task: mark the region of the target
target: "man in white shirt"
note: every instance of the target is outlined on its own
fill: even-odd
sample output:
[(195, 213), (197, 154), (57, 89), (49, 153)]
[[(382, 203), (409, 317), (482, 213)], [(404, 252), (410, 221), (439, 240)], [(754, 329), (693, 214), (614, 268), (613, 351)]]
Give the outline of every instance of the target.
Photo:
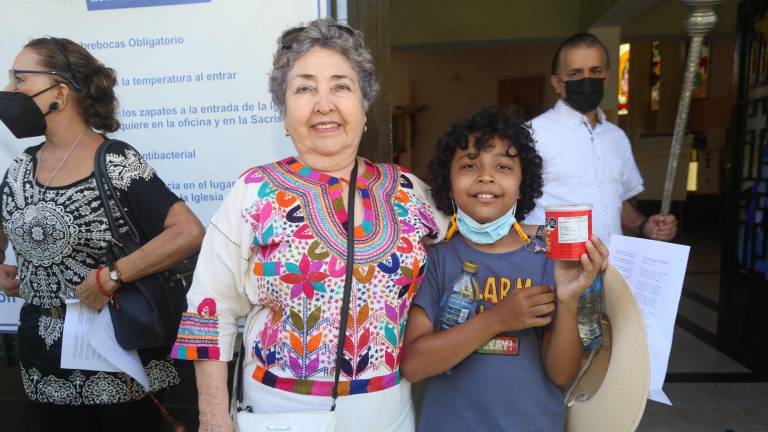
[(536, 201), (536, 207), (525, 219), (526, 224), (542, 225), (545, 221), (544, 208), (551, 204), (574, 203), (592, 203), (593, 230), (602, 240), (608, 242), (612, 234), (626, 233), (656, 240), (670, 241), (677, 234), (677, 221), (673, 215), (655, 215), (645, 218), (628, 200), (643, 191), (643, 182), (634, 159), (629, 141), (625, 133), (615, 125), (607, 121), (598, 106), (603, 96), (604, 80), (609, 71), (607, 50), (598, 38), (588, 33), (579, 33), (568, 38), (562, 42), (553, 59), (550, 81), (560, 99), (552, 109), (532, 120), (532, 126), (537, 149), (544, 162), (543, 196)]

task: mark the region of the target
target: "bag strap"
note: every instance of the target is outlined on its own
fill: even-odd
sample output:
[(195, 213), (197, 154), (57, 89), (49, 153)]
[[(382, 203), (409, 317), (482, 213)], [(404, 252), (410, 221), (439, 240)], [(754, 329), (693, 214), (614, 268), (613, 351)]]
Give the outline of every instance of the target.
[(332, 392), (332, 402), (331, 411), (335, 411), (341, 370), (340, 364), (343, 356), (344, 342), (347, 327), (354, 262), (354, 229), (355, 225), (354, 210), (355, 205), (358, 164), (357, 157), (355, 161), (349, 181), (348, 193), (347, 224), (347, 247), (346, 270), (343, 300), (340, 317), (340, 325), (336, 356), (335, 367), (334, 385)]
[(123, 219), (127, 224), (131, 238), (136, 244), (140, 244), (140, 237), (135, 225), (132, 221), (123, 207), (120, 203), (119, 199), (107, 170), (106, 155), (109, 148), (115, 141), (105, 137), (104, 142), (99, 146), (94, 157), (94, 177), (106, 215), (112, 236), (112, 241), (116, 241), (121, 237), (112, 213), (109, 201), (107, 196), (112, 196), (115, 201), (118, 210)]
[[(352, 171), (349, 184), (347, 216), (347, 247), (346, 270), (343, 300), (340, 316), (340, 324), (335, 363), (335, 368), (334, 385), (332, 391), (332, 402), (331, 411), (335, 411), (341, 369), (340, 365), (343, 355), (344, 339), (346, 335), (347, 319), (351, 294), (352, 275), (354, 264), (354, 228), (355, 226), (354, 209), (358, 168), (358, 162), (356, 157)], [(243, 381), (242, 372), (245, 353), (245, 341), (240, 345), (240, 350), (235, 368), (235, 374), (233, 387), (233, 391), (236, 395), (237, 409), (239, 412), (243, 399)]]
[(245, 334), (243, 334), (243, 339), (240, 344), (240, 348), (237, 361), (235, 364), (233, 382), (233, 387), (232, 391), (234, 396), (230, 402), (230, 413), (232, 416), (234, 422), (234, 417), (237, 412), (241, 411), (243, 399), (243, 379), (242, 375), (243, 369), (243, 365), (245, 354)]

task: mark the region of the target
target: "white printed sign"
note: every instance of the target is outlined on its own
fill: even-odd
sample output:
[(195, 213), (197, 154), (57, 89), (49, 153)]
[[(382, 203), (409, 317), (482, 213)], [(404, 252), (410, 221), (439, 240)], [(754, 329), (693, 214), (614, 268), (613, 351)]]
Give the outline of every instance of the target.
[(15, 333), (18, 325), (19, 314), (23, 301), (19, 298), (7, 296), (0, 291), (0, 333)]
[[(282, 119), (268, 92), (267, 79), (278, 38), (283, 30), (328, 15), (328, 3), (324, 0), (44, 0), (31, 1), (0, 0), (0, 9), (13, 19), (4, 19), (0, 41), (0, 69), (8, 69), (23, 45), (31, 39), (48, 35), (69, 38), (81, 44), (103, 63), (117, 71), (118, 78), (117, 95), (120, 101), (119, 116), (123, 128), (111, 136), (128, 142), (139, 150), (173, 191), (186, 201), (206, 225), (235, 179), (249, 167), (283, 158), (294, 153), (290, 140), (283, 133)], [(18, 140), (0, 123), (0, 173), (4, 173), (8, 163), (26, 147), (40, 143), (42, 138)], [(0, 331), (15, 329), (20, 301), (0, 298)]]

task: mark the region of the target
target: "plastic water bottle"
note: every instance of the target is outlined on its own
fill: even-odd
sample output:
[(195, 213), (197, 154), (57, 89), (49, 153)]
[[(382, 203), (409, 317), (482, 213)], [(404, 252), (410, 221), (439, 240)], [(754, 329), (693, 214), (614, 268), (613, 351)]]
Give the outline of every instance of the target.
[(462, 274), (455, 281), (442, 309), (438, 322), (438, 330), (446, 330), (467, 320), (470, 316), (474, 315), (477, 304), (476, 300), (481, 299), (480, 288), (476, 278), (479, 268), (478, 264), (472, 261), (464, 261)]
[(590, 351), (602, 345), (602, 327), (601, 323), (602, 317), (602, 275), (598, 275), (594, 281), (580, 296), (578, 305), (577, 314), (578, 329), (582, 344), (585, 350)]

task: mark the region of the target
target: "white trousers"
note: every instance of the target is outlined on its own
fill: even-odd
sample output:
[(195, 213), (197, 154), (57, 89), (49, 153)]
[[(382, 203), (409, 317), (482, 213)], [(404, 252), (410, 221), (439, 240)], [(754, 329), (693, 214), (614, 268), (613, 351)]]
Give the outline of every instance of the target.
[[(399, 384), (384, 390), (370, 393), (342, 396), (337, 399), (336, 410), (337, 432), (411, 432), (415, 430), (415, 419), (414, 408), (411, 397), (411, 384), (402, 379)], [(253, 379), (252, 375), (256, 362), (245, 365), (243, 384), (243, 397), (245, 406), (250, 406), (254, 413), (270, 413), (330, 410), (332, 398), (328, 396), (303, 395), (269, 387)]]

